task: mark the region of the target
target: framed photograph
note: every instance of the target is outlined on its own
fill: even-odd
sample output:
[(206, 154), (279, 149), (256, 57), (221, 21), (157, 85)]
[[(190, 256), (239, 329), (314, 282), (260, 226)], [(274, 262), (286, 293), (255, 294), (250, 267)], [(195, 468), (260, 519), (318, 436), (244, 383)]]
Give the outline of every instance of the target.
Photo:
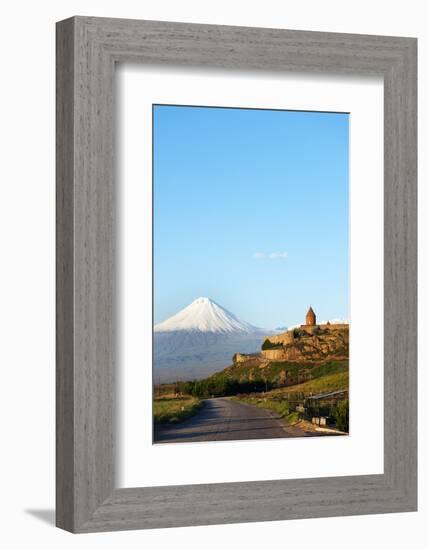
[(416, 235), (416, 38), (407, 38), (80, 17), (57, 23), (57, 526), (75, 533), (411, 511), (417, 508)]
[[(153, 397), (154, 443), (214, 441), (343, 435), (349, 433), (348, 220), (348, 113), (293, 111), (207, 106), (153, 105), (153, 286), (154, 290)], [(232, 302), (235, 310), (248, 312), (244, 321), (211, 297)], [(303, 308), (310, 299), (328, 316), (323, 321), (310, 305)], [(197, 296), (199, 290), (208, 289), (210, 296)]]

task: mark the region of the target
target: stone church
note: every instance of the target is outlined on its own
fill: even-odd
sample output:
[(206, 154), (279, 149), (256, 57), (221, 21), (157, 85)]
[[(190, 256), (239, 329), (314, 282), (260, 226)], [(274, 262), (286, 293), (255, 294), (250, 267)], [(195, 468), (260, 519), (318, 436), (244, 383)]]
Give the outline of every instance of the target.
[(310, 306), (305, 319), (305, 324), (301, 326), (316, 326), (316, 315), (311, 306)]

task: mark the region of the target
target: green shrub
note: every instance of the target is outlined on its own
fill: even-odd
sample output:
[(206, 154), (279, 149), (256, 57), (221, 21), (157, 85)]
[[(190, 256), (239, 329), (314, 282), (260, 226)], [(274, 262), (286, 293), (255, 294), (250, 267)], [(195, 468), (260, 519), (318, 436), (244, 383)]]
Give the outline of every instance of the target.
[(340, 430), (347, 432), (349, 431), (349, 399), (343, 399), (337, 403), (335, 407), (333, 407), (331, 415), (335, 421), (336, 427)]
[(267, 339), (263, 342), (262, 346), (262, 350), (278, 349), (282, 348), (282, 344), (280, 343), (273, 343), (268, 339)]

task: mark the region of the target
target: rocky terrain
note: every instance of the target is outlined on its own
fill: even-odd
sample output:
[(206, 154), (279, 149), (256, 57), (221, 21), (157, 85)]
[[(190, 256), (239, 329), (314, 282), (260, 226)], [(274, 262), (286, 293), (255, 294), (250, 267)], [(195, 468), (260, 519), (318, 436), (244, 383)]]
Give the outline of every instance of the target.
[(349, 325), (344, 325), (324, 324), (326, 325), (304, 326), (287, 331), (283, 333), (268, 337), (262, 345), (261, 356), (264, 360), (273, 361), (317, 362), (335, 359), (347, 359), (349, 355)]
[(250, 354), (236, 353), (233, 357), (233, 364), (222, 371), (225, 376), (235, 378), (240, 381), (252, 381), (260, 378), (269, 381), (274, 387), (286, 386), (310, 380), (315, 376), (347, 372), (349, 355), (349, 324), (324, 324), (313, 326), (303, 326), (281, 333), (266, 337), (259, 352)]

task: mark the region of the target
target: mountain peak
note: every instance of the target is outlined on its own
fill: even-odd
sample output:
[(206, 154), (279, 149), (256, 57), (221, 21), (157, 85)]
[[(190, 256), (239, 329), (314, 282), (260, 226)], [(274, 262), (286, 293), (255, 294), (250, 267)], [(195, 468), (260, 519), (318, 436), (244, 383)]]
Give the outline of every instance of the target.
[(200, 297), (196, 299), (191, 303), (194, 304), (203, 304), (213, 302), (209, 297)]
[(246, 322), (239, 319), (233, 314), (209, 298), (207, 297), (199, 297), (186, 307), (173, 316), (162, 322), (155, 325), (154, 330), (156, 332), (191, 331), (219, 333), (248, 333), (257, 332), (259, 329)]

